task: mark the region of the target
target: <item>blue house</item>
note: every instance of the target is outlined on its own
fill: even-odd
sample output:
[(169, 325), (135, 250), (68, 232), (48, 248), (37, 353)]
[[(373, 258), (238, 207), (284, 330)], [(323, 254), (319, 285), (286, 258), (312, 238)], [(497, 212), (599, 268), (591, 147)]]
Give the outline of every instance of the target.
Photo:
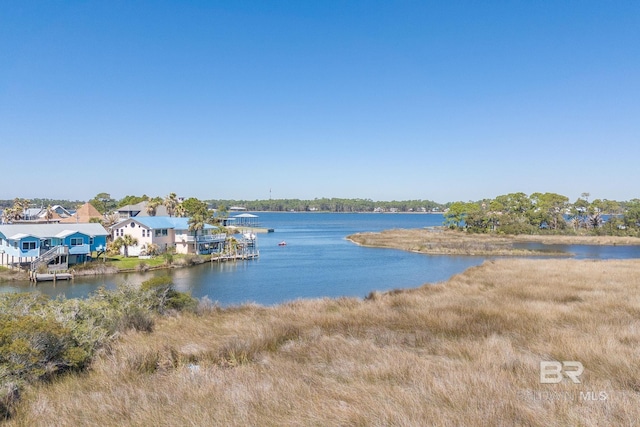
[(92, 252), (102, 252), (106, 250), (108, 233), (100, 223), (80, 223), (78, 224), (10, 224), (0, 225), (0, 265), (14, 265), (29, 266), (30, 269), (34, 270), (43, 265), (52, 270), (66, 268), (70, 265), (83, 263), (89, 260)]

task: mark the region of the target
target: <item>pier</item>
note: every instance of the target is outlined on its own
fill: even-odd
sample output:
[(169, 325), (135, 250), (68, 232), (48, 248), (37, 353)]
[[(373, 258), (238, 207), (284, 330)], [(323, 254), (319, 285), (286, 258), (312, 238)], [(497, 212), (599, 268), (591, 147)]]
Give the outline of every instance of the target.
[(35, 283), (43, 281), (51, 281), (55, 282), (59, 280), (73, 280), (73, 274), (69, 273), (56, 273), (58, 272), (50, 273), (38, 273), (33, 271), (29, 271), (29, 280)]
[(224, 254), (212, 255), (211, 260), (213, 262), (223, 262), (241, 260), (248, 260), (255, 259), (259, 257), (259, 252), (253, 252), (255, 253)]

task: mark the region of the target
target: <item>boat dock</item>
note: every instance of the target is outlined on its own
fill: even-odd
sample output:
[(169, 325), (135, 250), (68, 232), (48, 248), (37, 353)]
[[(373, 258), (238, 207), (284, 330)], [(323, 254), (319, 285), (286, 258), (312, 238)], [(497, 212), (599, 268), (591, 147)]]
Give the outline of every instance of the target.
[(223, 262), (241, 260), (245, 260), (258, 259), (259, 255), (258, 251), (253, 253), (235, 254), (226, 254), (212, 255), (211, 260), (213, 262)]
[(31, 282), (51, 281), (55, 282), (58, 280), (69, 280), (73, 279), (73, 274), (69, 273), (45, 273), (29, 272), (29, 278)]

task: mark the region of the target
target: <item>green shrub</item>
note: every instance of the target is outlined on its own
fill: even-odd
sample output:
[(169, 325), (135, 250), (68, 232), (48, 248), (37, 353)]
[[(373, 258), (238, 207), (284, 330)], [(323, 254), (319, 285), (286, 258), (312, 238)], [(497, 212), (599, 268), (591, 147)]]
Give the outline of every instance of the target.
[(164, 252), (162, 256), (163, 256), (166, 265), (170, 265), (172, 264), (174, 260), (175, 250), (174, 248), (169, 248)]
[(161, 313), (169, 309), (176, 310), (187, 310), (194, 311), (197, 306), (197, 300), (186, 293), (176, 291), (173, 287), (172, 279), (168, 276), (158, 276), (142, 283), (141, 290), (146, 293), (150, 304), (150, 308)]
[(36, 315), (31, 315), (12, 317), (2, 314), (0, 318), (0, 362), (7, 368), (6, 377), (2, 379), (4, 383), (11, 381), (25, 381), (29, 382), (49, 377), (61, 371), (83, 368), (89, 359), (89, 354), (77, 345), (70, 331), (59, 323)]
[(147, 262), (143, 261), (141, 261), (137, 264), (136, 269), (138, 271), (145, 272), (149, 270), (149, 266)]
[(21, 293), (0, 293), (0, 418), (7, 418), (12, 414), (23, 386), (36, 381), (49, 379), (62, 372), (80, 370), (86, 367), (97, 350), (117, 336), (116, 332), (133, 329), (137, 331), (152, 332), (154, 325), (154, 313), (163, 313), (169, 310), (197, 310), (197, 301), (188, 294), (174, 290), (171, 277), (161, 276), (146, 281), (139, 287), (121, 285), (115, 290), (98, 289), (86, 299), (66, 299), (62, 297), (53, 300), (37, 292)]

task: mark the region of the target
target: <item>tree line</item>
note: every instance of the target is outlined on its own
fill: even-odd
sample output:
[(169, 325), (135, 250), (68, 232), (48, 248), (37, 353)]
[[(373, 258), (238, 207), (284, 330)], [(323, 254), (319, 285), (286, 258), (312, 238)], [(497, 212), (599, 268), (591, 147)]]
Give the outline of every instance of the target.
[[(596, 233), (633, 235), (640, 226), (640, 199), (621, 201), (602, 199), (589, 200), (589, 193), (583, 193), (575, 202), (570, 202), (568, 197), (557, 193), (512, 193), (478, 201), (438, 203), (430, 200), (380, 201), (356, 198), (274, 199), (263, 200), (219, 199), (202, 200), (192, 197), (185, 199), (177, 197), (176, 193), (169, 193), (166, 197), (142, 195), (143, 196), (128, 195), (120, 199), (112, 198), (109, 193), (101, 192), (89, 201), (106, 218), (102, 222), (107, 226), (118, 221), (114, 213), (118, 208), (146, 201), (147, 214), (155, 216), (158, 206), (164, 206), (170, 216), (191, 217), (196, 231), (203, 222), (219, 224), (227, 215), (229, 208), (238, 206), (250, 211), (349, 212), (443, 212), (446, 226), (479, 233), (494, 232), (517, 234), (574, 232), (585, 230)], [(46, 199), (25, 199), (18, 198), (11, 200), (0, 200), (5, 219), (19, 220), (27, 207), (60, 205), (69, 209), (79, 207), (83, 202)]]
[[(309, 212), (313, 211), (328, 212), (371, 212), (380, 211), (387, 212), (391, 211), (404, 212), (442, 212), (448, 205), (429, 200), (377, 201), (371, 199), (349, 198), (315, 198), (313, 199), (279, 199), (257, 200), (227, 199), (211, 199), (202, 201), (210, 208), (218, 210), (225, 210), (229, 207), (234, 206), (242, 207), (249, 211), (262, 211), (283, 212), (290, 211)], [(109, 193), (103, 192), (98, 194), (88, 201), (101, 213), (107, 214), (121, 207), (146, 201), (148, 209), (152, 210), (160, 205), (175, 208), (175, 216), (187, 216), (174, 192), (165, 197), (142, 195), (143, 196), (128, 195), (120, 199), (114, 199)], [(0, 200), (0, 209), (14, 209), (17, 217), (27, 207), (43, 207), (59, 205), (67, 209), (76, 209), (85, 202), (47, 199), (25, 199), (18, 198), (11, 200)], [(183, 201), (192, 200), (199, 200), (195, 198), (190, 198)]]
[(640, 235), (640, 199), (621, 202), (604, 199), (589, 200), (590, 193), (582, 193), (578, 199), (571, 203), (568, 197), (555, 193), (534, 193), (530, 195), (519, 192), (499, 196), (493, 199), (487, 199), (475, 202), (455, 202), (450, 204), (444, 214), (445, 224), (448, 228), (464, 230), (474, 233), (535, 234), (562, 234), (581, 233), (615, 235)]
[(316, 198), (307, 200), (301, 199), (290, 199), (246, 200), (230, 200), (214, 199), (206, 201), (213, 207), (221, 206), (239, 206), (245, 208), (250, 211), (263, 211), (282, 212), (289, 211), (308, 212), (312, 211), (331, 212), (373, 212), (377, 210), (383, 211), (414, 212), (425, 212), (440, 211), (445, 208), (446, 204), (441, 204), (433, 201), (427, 200), (387, 201), (373, 201), (372, 199), (348, 198)]

